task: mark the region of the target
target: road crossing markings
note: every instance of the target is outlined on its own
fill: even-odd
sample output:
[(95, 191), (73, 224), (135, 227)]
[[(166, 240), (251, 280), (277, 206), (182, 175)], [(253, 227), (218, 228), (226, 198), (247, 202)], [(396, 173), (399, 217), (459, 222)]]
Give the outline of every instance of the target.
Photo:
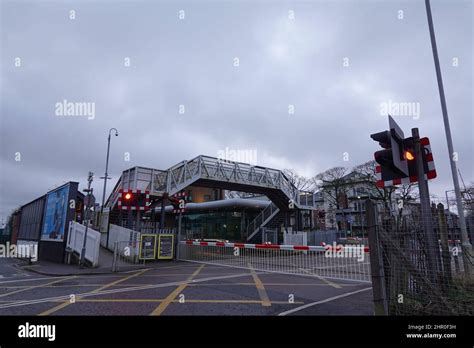
[[(100, 291), (95, 293), (89, 292), (85, 292), (77, 294), (77, 298), (83, 298), (91, 296), (96, 296), (115, 293), (119, 293), (161, 288), (173, 286), (177, 286), (183, 283), (183, 280), (159, 284), (154, 284), (139, 286), (133, 286), (122, 288), (109, 289)], [(10, 303), (0, 304), (0, 309), (21, 306), (25, 306), (42, 303), (53, 302), (61, 302), (69, 299), (70, 295), (64, 295), (60, 296), (30, 300), (13, 301), (7, 301)], [(241, 277), (249, 277), (250, 273), (242, 273), (240, 274), (234, 274), (225, 276), (211, 277), (200, 278), (187, 281), (188, 285), (201, 283), (217, 280), (229, 279)], [(267, 274), (263, 272), (255, 272), (258, 274)], [(282, 285), (288, 285), (287, 283)]]
[(75, 278), (75, 276), (71, 276), (71, 277), (64, 279), (63, 278), (55, 280), (55, 281), (44, 284), (30, 286), (25, 288), (22, 288), (17, 290), (2, 294), (0, 294), (0, 298), (22, 292), (27, 291), (34, 289), (39, 288), (57, 283), (67, 280)]
[(277, 315), (281, 316), (284, 316), (304, 309), (320, 304), (326, 303), (332, 301), (349, 296), (372, 289), (372, 287), (368, 287), (370, 288), (366, 288), (347, 293), (332, 297), (328, 298), (324, 300), (311, 303), (283, 312)]
[(341, 288), (341, 286), (340, 285), (333, 282), (325, 278), (310, 272), (308, 270), (301, 268), (300, 269), (300, 270), (315, 277), (320, 280), (331, 286), (335, 288)]
[(204, 268), (205, 264), (203, 264), (188, 278), (186, 283), (182, 283), (170, 294), (168, 296), (150, 315), (161, 315), (172, 302), (187, 286), (189, 281), (190, 281), (199, 274), (200, 271)]
[(271, 302), (265, 289), (264, 285), (256, 273), (254, 269), (250, 263), (249, 262), (250, 271), (260, 297), (262, 306), (271, 306)]
[[(140, 275), (149, 270), (150, 269), (146, 269), (139, 271), (136, 273), (124, 278), (121, 278), (92, 291), (90, 292), (93, 294), (97, 293), (101, 291), (117, 284)], [(66, 307), (73, 303), (69, 300), (68, 300), (59, 305), (56, 306), (37, 315), (42, 316), (46, 316)]]

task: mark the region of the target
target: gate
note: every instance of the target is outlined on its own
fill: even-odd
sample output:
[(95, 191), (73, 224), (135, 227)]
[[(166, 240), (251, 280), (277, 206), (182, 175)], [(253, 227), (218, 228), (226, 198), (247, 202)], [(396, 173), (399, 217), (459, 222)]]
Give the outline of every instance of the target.
[(140, 250), (141, 234), (156, 235), (157, 237), (162, 234), (170, 235), (171, 234), (176, 236), (176, 231), (173, 229), (166, 229), (150, 230), (151, 233), (143, 233), (121, 228), (127, 232), (127, 233), (119, 238), (124, 239), (124, 236), (129, 236), (130, 240), (118, 240), (114, 241), (113, 252), (112, 271), (115, 272), (122, 270), (129, 269), (144, 268), (146, 263), (157, 262), (156, 258), (152, 260), (140, 259)]
[(178, 247), (180, 260), (225, 266), (296, 275), (311, 276), (365, 282), (370, 282), (370, 267), (368, 255), (368, 248), (362, 245), (330, 246), (304, 246), (290, 245), (256, 244), (188, 241), (179, 242)]
[(116, 241), (114, 244), (114, 250), (112, 267), (112, 271), (115, 272), (126, 269), (143, 268), (145, 265), (145, 260), (141, 260), (139, 257), (139, 241)]

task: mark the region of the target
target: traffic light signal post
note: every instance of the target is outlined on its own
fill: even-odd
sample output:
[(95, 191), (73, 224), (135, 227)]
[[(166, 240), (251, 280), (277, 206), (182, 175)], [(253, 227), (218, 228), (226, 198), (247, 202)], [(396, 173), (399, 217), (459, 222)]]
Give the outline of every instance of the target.
[(427, 261), (431, 273), (429, 274), (430, 280), (433, 285), (437, 283), (437, 276), (438, 264), (439, 254), (438, 239), (433, 230), (431, 206), (430, 202), (428, 182), (427, 178), (425, 176), (425, 170), (423, 160), (425, 155), (420, 140), (418, 128), (412, 128), (412, 134), (414, 149), (414, 155), (416, 163), (416, 173), (418, 180), (418, 184), (420, 200), (420, 207), (422, 224), (427, 248)]
[(429, 275), (431, 281), (433, 285), (437, 284), (437, 274), (439, 269), (440, 263), (438, 239), (433, 228), (432, 214), (429, 193), (428, 180), (436, 177), (433, 159), (429, 145), (429, 138), (420, 139), (418, 128), (413, 128), (411, 137), (405, 138), (404, 133), (392, 117), (389, 114), (389, 130), (370, 135), (372, 139), (378, 142), (383, 149), (374, 153), (374, 157), (379, 166), (376, 167), (377, 179), (377, 186), (382, 188), (415, 182), (418, 182), (420, 201), (421, 223), (425, 242), (428, 267), (431, 271)]

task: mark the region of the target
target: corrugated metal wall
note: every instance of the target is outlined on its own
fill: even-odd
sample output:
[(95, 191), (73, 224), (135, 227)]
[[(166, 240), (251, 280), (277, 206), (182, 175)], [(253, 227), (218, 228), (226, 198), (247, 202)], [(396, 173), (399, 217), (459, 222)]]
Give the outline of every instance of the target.
[(39, 240), (42, 226), (42, 222), (44, 210), (45, 200), (45, 196), (44, 196), (22, 207), (21, 211), (21, 215), (18, 238), (20, 240)]

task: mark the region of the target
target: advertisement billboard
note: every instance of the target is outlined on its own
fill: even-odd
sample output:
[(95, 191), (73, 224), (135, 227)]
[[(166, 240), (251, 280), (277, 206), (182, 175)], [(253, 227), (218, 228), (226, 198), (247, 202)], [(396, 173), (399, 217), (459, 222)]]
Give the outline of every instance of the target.
[(41, 240), (44, 241), (54, 241), (63, 242), (65, 230), (68, 207), (68, 201), (70, 188), (69, 184), (58, 189), (48, 193), (46, 197), (45, 213), (43, 222), (43, 226)]

